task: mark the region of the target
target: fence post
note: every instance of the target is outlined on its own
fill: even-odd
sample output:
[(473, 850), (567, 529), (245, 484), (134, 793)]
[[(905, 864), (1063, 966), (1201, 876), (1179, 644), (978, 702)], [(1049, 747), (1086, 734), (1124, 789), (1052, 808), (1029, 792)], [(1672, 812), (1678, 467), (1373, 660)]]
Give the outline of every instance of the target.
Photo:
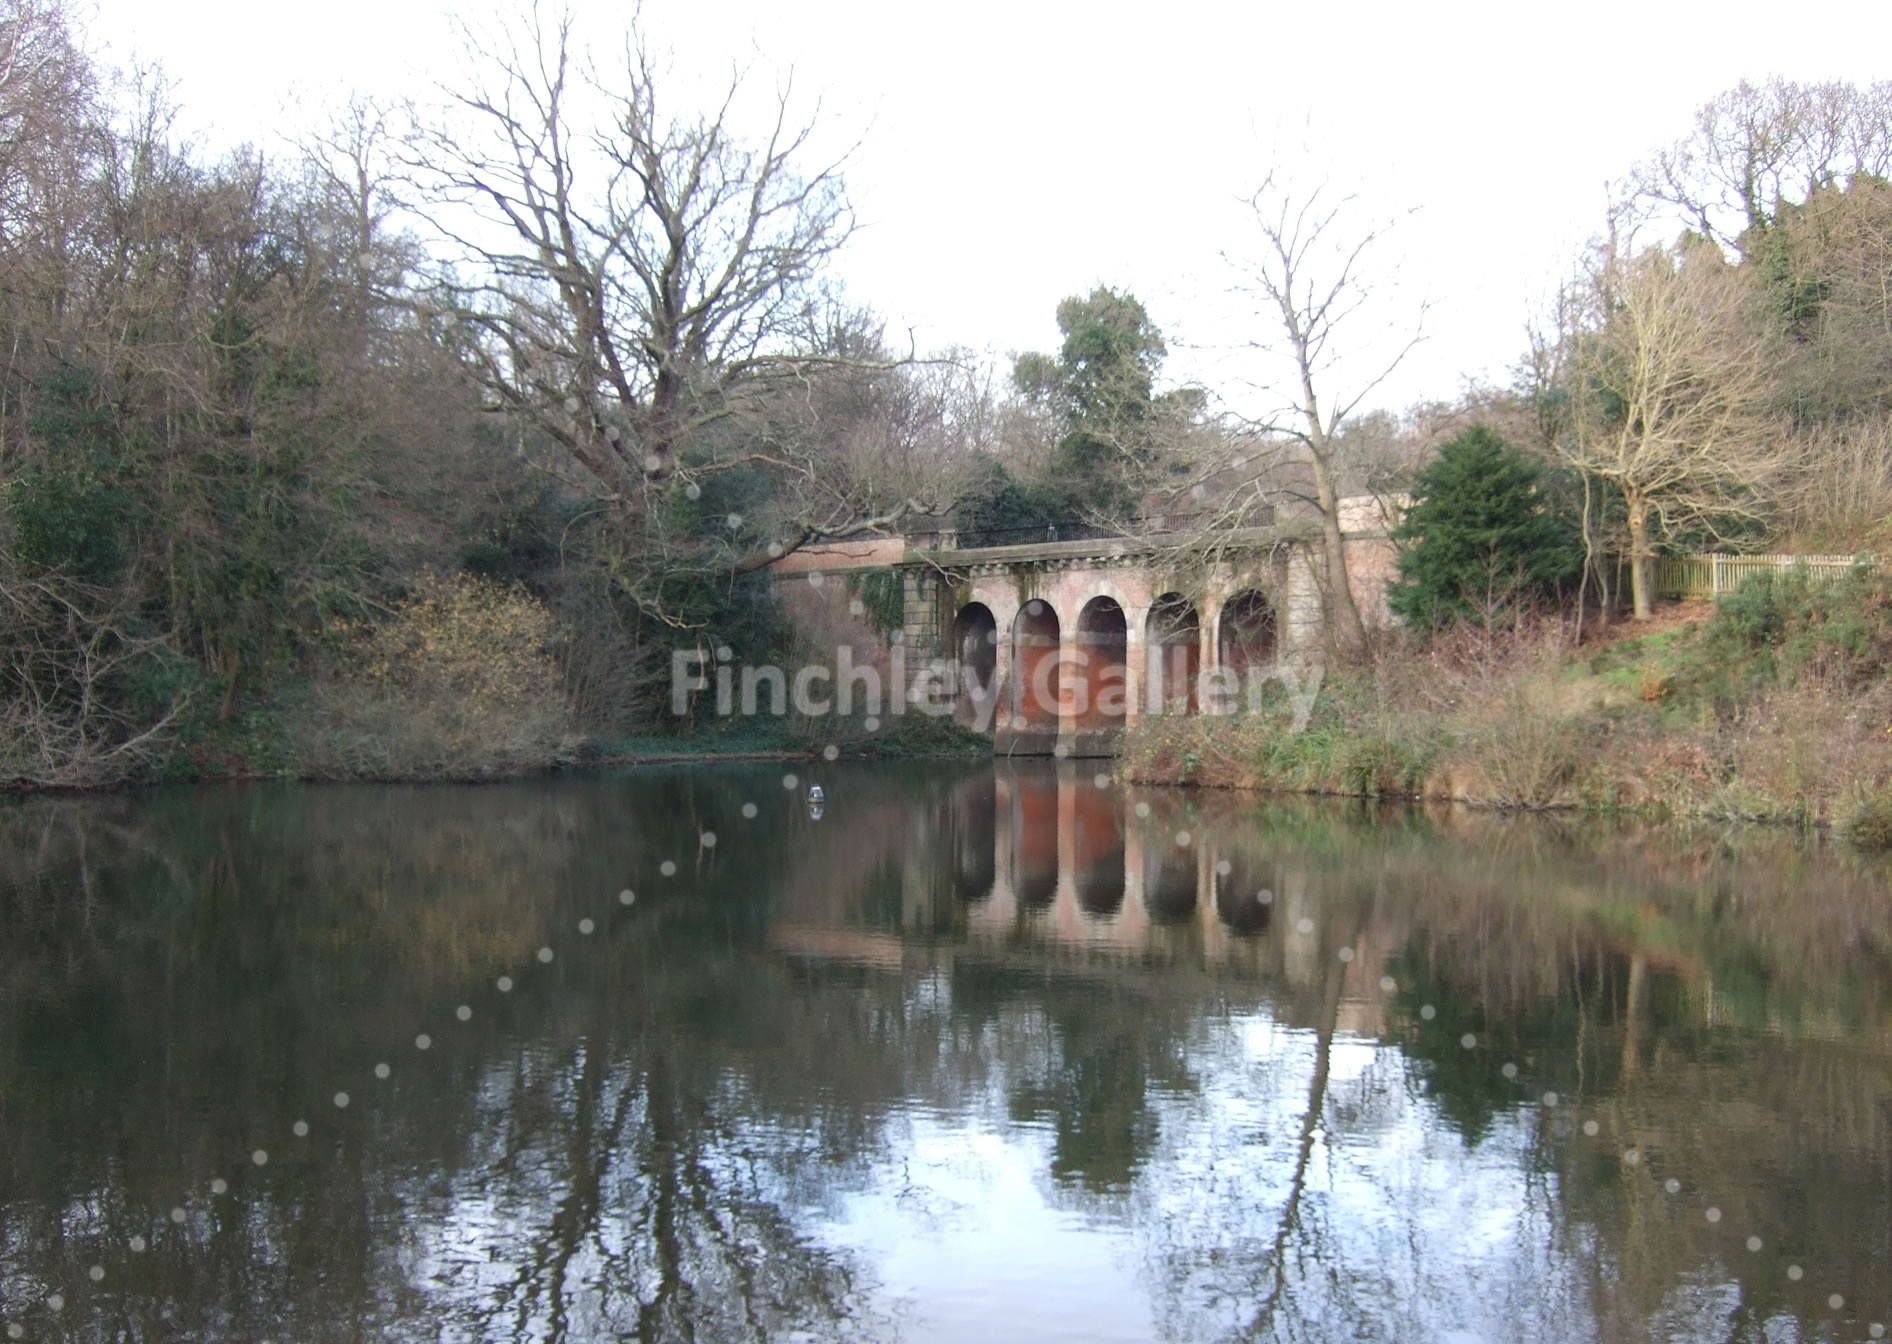
[(1709, 558), (1711, 563), (1711, 598), (1717, 598), (1721, 595), (1722, 578), (1722, 557), (1720, 553), (1711, 553)]

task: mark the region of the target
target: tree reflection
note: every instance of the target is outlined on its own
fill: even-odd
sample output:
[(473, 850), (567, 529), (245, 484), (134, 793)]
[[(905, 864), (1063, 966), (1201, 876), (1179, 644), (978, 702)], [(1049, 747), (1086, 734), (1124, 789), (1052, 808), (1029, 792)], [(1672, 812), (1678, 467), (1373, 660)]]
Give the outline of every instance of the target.
[(1872, 1302), (1891, 1290), (1892, 907), (1879, 866), (1764, 832), (1735, 836), (1267, 805), (1229, 797), (1122, 793), (1069, 770), (994, 773), (977, 768), (816, 770), (831, 804), (815, 824), (774, 769), (683, 772), (476, 789), (197, 790), (101, 800), (41, 800), (0, 810), (0, 1299), (40, 1339), (884, 1339), (899, 1332), (874, 1239), (922, 1234), (884, 1221), (853, 1237), (862, 1203), (924, 1185), (916, 1127), (1039, 1152), (1037, 1199), (1136, 1248), (1153, 1328), (1170, 1338), (1772, 1338), (1841, 1328), (1828, 1294)]

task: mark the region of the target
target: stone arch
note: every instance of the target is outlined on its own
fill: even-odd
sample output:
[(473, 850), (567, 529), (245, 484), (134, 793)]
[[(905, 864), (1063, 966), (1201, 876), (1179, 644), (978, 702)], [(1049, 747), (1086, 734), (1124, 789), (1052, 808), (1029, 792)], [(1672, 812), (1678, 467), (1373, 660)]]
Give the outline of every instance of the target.
[(1254, 588), (1246, 588), (1234, 594), (1223, 604), (1218, 623), (1217, 665), (1234, 674), (1240, 687), (1247, 688), (1253, 675), (1267, 675), (1275, 667), (1279, 638), (1275, 607), (1264, 592)]
[(1012, 703), (1013, 729), (1023, 732), (1057, 733), (1059, 724), (1059, 706), (1062, 688), (1062, 669), (1059, 663), (1061, 625), (1057, 614), (1049, 602), (1036, 598), (1022, 605), (1013, 623), (1013, 664), (1015, 685)]
[(979, 709), (998, 694), (997, 675), (999, 632), (997, 621), (990, 607), (976, 600), (963, 605), (953, 621), (951, 650), (954, 694), (954, 717), (962, 722), (980, 722)]
[(1133, 611), (1135, 605), (1128, 590), (1114, 579), (1102, 573), (1086, 575), (1084, 583), (1086, 602), (1101, 597), (1109, 598), (1129, 613)]
[(1076, 718), (1079, 730), (1094, 731), (1114, 727), (1124, 716), (1127, 691), (1128, 615), (1119, 601), (1109, 595), (1096, 595), (1086, 602), (1077, 615), (1076, 630), (1078, 665), (1068, 670), (1072, 680), (1082, 685), (1070, 688), (1080, 710)]
[(1150, 605), (1146, 628), (1147, 681), (1149, 704), (1163, 713), (1194, 713), (1198, 711), (1196, 687), (1200, 669), (1200, 647), (1201, 619), (1196, 605), (1180, 593), (1166, 592), (1156, 597)]

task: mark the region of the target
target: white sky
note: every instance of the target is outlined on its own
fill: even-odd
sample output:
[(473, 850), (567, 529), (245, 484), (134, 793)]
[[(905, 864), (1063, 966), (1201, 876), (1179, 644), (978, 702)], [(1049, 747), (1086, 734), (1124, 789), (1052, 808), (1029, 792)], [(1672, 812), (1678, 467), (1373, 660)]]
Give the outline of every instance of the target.
[[(1400, 286), (1362, 320), (1361, 335), (1409, 326), (1421, 298), (1432, 301), (1425, 342), (1378, 401), (1454, 396), (1468, 377), (1499, 378), (1521, 350), (1523, 326), (1601, 219), (1605, 183), (1689, 128), (1694, 108), (1741, 78), (1868, 79), (1892, 75), (1892, 6), (1857, 4), (1794, 8), (1602, 0), (1580, 4), (1213, 4), (1192, 0), (1136, 7), (973, 0), (937, 5), (645, 0), (645, 29), (681, 68), (719, 77), (739, 57), (767, 78), (792, 67), (797, 95), (818, 96), (837, 136), (866, 136), (846, 175), (862, 226), (840, 266), (849, 291), (929, 349), (958, 344), (996, 353), (1056, 348), (1055, 303), (1102, 282), (1136, 293), (1171, 340), (1171, 376), (1201, 378), (1238, 403), (1246, 358), (1229, 352), (1260, 330), (1231, 298), (1223, 256), (1252, 246), (1237, 199), (1255, 187), (1276, 149), (1305, 147), (1318, 172), (1359, 195), (1361, 220), (1400, 218), (1378, 263)], [(178, 86), (188, 121), (222, 140), (263, 140), (294, 123), (292, 95), (331, 96), (339, 87), (422, 97), (458, 61), (439, 0), (337, 0), (267, 9), (249, 0), (94, 0), (93, 44), (161, 62)], [(631, 12), (612, 0), (573, 0), (600, 36)]]

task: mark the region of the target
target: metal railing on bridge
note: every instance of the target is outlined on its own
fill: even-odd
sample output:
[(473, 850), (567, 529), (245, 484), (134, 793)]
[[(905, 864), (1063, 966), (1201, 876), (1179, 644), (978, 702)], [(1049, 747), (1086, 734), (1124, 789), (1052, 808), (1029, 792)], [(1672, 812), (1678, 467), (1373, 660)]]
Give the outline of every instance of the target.
[[(1209, 513), (1173, 513), (1135, 517), (1115, 523), (1102, 523), (1072, 518), (1013, 528), (972, 528), (916, 535), (909, 539), (915, 543), (943, 549), (979, 549), (1035, 545), (1061, 542), (1131, 540), (1159, 536), (1185, 534), (1212, 521)], [(1245, 526), (1268, 527), (1275, 521), (1272, 505), (1256, 510)]]

